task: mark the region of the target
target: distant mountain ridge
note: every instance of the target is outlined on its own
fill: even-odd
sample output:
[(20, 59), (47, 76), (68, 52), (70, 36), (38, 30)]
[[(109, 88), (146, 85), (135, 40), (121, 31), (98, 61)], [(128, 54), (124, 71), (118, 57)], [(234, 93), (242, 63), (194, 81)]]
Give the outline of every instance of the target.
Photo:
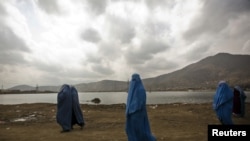
[[(207, 57), (195, 63), (189, 65), (179, 70), (169, 73), (161, 75), (151, 78), (147, 78), (142, 80), (146, 89), (149, 91), (154, 91), (177, 90), (204, 90), (215, 89), (217, 85), (220, 80), (225, 80), (232, 86), (238, 85), (246, 89), (250, 89), (250, 64), (249, 66), (250, 59), (250, 55), (236, 55), (225, 53), (219, 53), (215, 55)], [(79, 92), (87, 92), (91, 91), (95, 92), (104, 91), (128, 91), (128, 82), (124, 81), (108, 80), (103, 80), (97, 82), (76, 84), (75, 86)], [(59, 91), (61, 86), (40, 86), (38, 90)], [(35, 89), (35, 87), (24, 85), (20, 85), (11, 88), (8, 90), (16, 90), (18, 89), (22, 91), (26, 90)]]
[(219, 54), (205, 58), (196, 63), (191, 64), (179, 70), (166, 74), (155, 77), (154, 78), (144, 79), (144, 84), (148, 89), (155, 90), (178, 90), (197, 89), (202, 90), (211, 89), (215, 89), (217, 85), (220, 80), (226, 80), (231, 86), (238, 85), (242, 87), (249, 88), (250, 86), (250, 68), (249, 64), (250, 60), (250, 55), (234, 55), (226, 53), (219, 53)]

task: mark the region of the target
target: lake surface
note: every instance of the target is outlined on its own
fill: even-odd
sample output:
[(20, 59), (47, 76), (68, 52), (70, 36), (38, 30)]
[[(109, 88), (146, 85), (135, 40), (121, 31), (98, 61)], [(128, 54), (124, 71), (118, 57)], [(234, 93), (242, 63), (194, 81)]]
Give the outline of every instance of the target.
[[(200, 92), (186, 91), (182, 91), (178, 92), (174, 91), (165, 91), (161, 92), (147, 92), (147, 104), (159, 104), (180, 103), (209, 103), (213, 101), (213, 97), (215, 92), (208, 92), (204, 91)], [(0, 104), (9, 105), (17, 104), (30, 103), (52, 103), (56, 104), (57, 102), (57, 93), (44, 93), (42, 94), (6, 94), (0, 95)], [(79, 96), (79, 100), (81, 104), (95, 104), (90, 101), (95, 98), (99, 98), (101, 101), (100, 105), (101, 104), (117, 104), (126, 103), (127, 97), (127, 93), (125, 92), (79, 92), (78, 94)], [(250, 92), (245, 92), (247, 96), (246, 102), (250, 102)]]

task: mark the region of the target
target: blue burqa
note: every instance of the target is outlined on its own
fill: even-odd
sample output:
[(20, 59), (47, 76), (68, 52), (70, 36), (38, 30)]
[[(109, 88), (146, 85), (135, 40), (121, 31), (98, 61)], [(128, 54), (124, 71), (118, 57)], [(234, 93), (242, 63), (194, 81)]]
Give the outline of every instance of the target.
[(84, 122), (83, 115), (80, 105), (78, 95), (77, 89), (76, 88), (72, 86), (71, 88), (72, 102), (73, 102), (72, 105), (73, 110), (72, 115), (72, 125), (76, 124), (80, 126), (81, 128), (83, 127), (85, 123)]
[(73, 127), (74, 124), (78, 124), (82, 128), (84, 125), (83, 115), (81, 110), (78, 98), (78, 94), (76, 89), (67, 84), (64, 84), (61, 88), (57, 96), (57, 113), (56, 118), (57, 122), (62, 128), (62, 132), (67, 132), (74, 128)]
[(139, 74), (132, 74), (132, 79), (130, 83), (128, 94), (126, 108), (126, 128), (125, 128), (128, 139), (128, 141), (155, 141), (156, 139), (151, 133), (151, 131), (147, 114), (146, 105), (146, 92), (144, 88), (143, 84), (140, 78)]
[(233, 99), (233, 92), (225, 81), (221, 81), (218, 85), (215, 95), (214, 94), (213, 109), (214, 109), (219, 120), (223, 125), (231, 125), (233, 124), (232, 117)]
[[(233, 108), (236, 115), (237, 113), (240, 117), (244, 117), (245, 113), (245, 105), (246, 95), (243, 90), (240, 86), (235, 86), (234, 89), (234, 91), (238, 91), (236, 92), (240, 94), (238, 96), (237, 98), (235, 93), (234, 98), (234, 106)], [(236, 101), (237, 99), (238, 101), (238, 102)]]

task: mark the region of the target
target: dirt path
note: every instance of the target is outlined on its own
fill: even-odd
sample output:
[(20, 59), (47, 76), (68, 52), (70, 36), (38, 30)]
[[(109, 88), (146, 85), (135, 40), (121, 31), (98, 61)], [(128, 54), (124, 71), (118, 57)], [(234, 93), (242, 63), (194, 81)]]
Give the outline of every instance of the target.
[[(42, 140), (47, 141), (75, 141), (73, 140), (82, 141), (80, 140), (89, 141), (127, 141), (127, 137), (125, 131), (125, 104), (113, 105), (81, 105), (83, 112), (86, 125), (82, 131), (78, 126), (74, 126), (74, 130), (67, 133), (60, 133), (61, 127), (56, 122), (56, 104), (37, 104), (4, 105), (0, 105), (0, 141), (21, 141), (34, 140), (38, 141)], [(174, 104), (152, 105), (148, 105), (148, 113), (151, 129), (158, 141), (178, 141), (182, 140), (189, 141), (207, 141), (207, 124), (220, 124), (217, 119), (213, 110), (212, 111), (211, 102), (206, 104)], [(235, 124), (250, 124), (250, 103), (246, 103), (246, 116), (243, 118), (232, 117)]]

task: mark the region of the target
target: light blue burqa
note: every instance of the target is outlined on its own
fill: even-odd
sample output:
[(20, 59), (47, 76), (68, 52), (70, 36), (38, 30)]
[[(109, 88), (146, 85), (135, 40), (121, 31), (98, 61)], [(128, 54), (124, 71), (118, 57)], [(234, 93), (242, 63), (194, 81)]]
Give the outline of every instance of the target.
[(128, 94), (126, 106), (126, 128), (125, 128), (128, 139), (128, 141), (156, 141), (156, 138), (152, 135), (146, 109), (146, 92), (144, 88), (143, 84), (140, 78), (139, 74), (132, 74), (132, 79), (130, 83)]
[(232, 117), (233, 99), (233, 92), (226, 82), (225, 81), (221, 81), (218, 85), (215, 95), (214, 94), (213, 108), (215, 111), (218, 118), (221, 123), (221, 124), (226, 125), (231, 125), (233, 124)]

